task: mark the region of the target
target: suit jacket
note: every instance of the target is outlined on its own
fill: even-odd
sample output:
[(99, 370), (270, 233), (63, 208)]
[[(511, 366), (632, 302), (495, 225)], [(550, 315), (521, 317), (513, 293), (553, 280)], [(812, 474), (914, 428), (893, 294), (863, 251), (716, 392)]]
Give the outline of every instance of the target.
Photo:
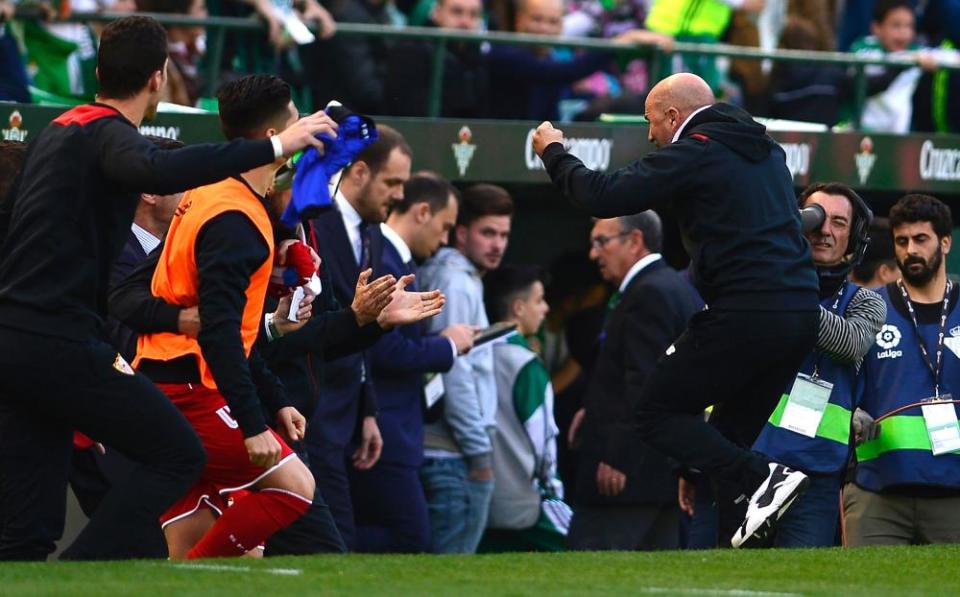
[[(319, 400), (327, 362), (352, 354), (357, 353), (370, 346), (380, 338), (383, 332), (376, 322), (360, 328), (351, 308), (341, 306), (334, 295), (334, 285), (331, 270), (324, 261), (318, 273), (322, 285), (321, 293), (314, 299), (311, 320), (300, 329), (269, 342), (262, 332), (258, 338), (258, 348), (271, 369), (283, 382), (290, 403), (309, 420), (313, 413)], [(265, 313), (275, 312), (279, 301), (274, 295), (268, 295), (265, 304)]]
[[(629, 282), (616, 306), (609, 312), (600, 341), (600, 348), (586, 397), (581, 449), (583, 453), (577, 479), (577, 497), (580, 503), (597, 504), (676, 503), (677, 482), (672, 465), (666, 457), (640, 441), (633, 422), (641, 387), (658, 360), (686, 328), (689, 318), (703, 305), (687, 282), (661, 259), (646, 266)], [(602, 461), (623, 472), (627, 478), (625, 491), (614, 498), (600, 497), (596, 485), (597, 464)]]
[[(425, 335), (419, 323), (393, 329), (382, 337), (370, 351), (373, 377), (379, 409), (378, 422), (384, 443), (381, 461), (419, 468), (423, 459), (423, 374), (433, 372), (446, 372), (452, 367), (455, 356), (449, 339), (438, 335)], [(411, 267), (404, 263), (398, 251), (390, 241), (385, 239), (382, 257), (383, 273), (394, 275), (397, 279), (413, 271)]]
[[(131, 230), (120, 254), (111, 267), (109, 285), (112, 288), (125, 279), (136, 266), (145, 260), (147, 256), (140, 242)], [(113, 317), (108, 317), (105, 323), (105, 331), (107, 339), (111, 342), (128, 362), (132, 362), (136, 354), (137, 334), (128, 327)]]
[[(308, 443), (321, 451), (342, 449), (350, 443), (357, 429), (361, 416), (375, 415), (377, 411), (375, 393), (369, 372), (371, 368), (366, 352), (349, 355), (327, 362), (319, 401), (308, 426)], [(329, 270), (334, 299), (341, 305), (351, 305), (360, 271), (340, 212), (333, 209), (308, 222), (308, 241), (321, 257), (323, 268)], [(373, 272), (371, 280), (383, 274), (380, 261), (384, 239), (378, 226), (370, 225), (370, 253)], [(364, 367), (367, 372), (366, 381), (361, 383)]]

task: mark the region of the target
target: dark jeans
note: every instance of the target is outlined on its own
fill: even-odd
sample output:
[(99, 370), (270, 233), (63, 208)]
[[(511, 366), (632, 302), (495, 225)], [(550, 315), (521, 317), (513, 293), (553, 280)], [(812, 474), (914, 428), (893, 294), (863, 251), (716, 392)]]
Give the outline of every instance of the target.
[(830, 547), (836, 545), (837, 529), (839, 520), (841, 487), (845, 472), (840, 472), (832, 475), (810, 475), (810, 485), (778, 522), (773, 541), (774, 547), (791, 548)]
[(426, 500), (418, 469), (413, 467), (381, 461), (368, 471), (351, 470), (349, 474), (352, 498), (356, 517), (357, 551), (371, 553), (417, 553), (430, 551), (431, 529)]
[(102, 341), (73, 342), (0, 328), (0, 560), (36, 560), (46, 558), (63, 532), (67, 483), (72, 451), (72, 431), (78, 430), (139, 464), (128, 477), (111, 489), (78, 539), (63, 553), (63, 559), (119, 559), (147, 557), (137, 535), (126, 532), (128, 527), (143, 528), (156, 522), (159, 516), (194, 483), (205, 465), (205, 453), (193, 429), (171, 402), (144, 375), (123, 373), (117, 362), (118, 352)]
[[(752, 495), (768, 472), (768, 462), (764, 457), (749, 450), (786, 386), (796, 374), (803, 360), (814, 348), (818, 332), (819, 312), (739, 311), (706, 310), (693, 315), (687, 330), (675, 344), (673, 351), (660, 359), (643, 386), (637, 411), (637, 423), (642, 439), (664, 454), (677, 460), (684, 466), (704, 472), (717, 478), (721, 517), (721, 544), (729, 538), (730, 522), (724, 523), (724, 501), (728, 493)], [(715, 405), (710, 423), (704, 422), (703, 413), (709, 405)]]

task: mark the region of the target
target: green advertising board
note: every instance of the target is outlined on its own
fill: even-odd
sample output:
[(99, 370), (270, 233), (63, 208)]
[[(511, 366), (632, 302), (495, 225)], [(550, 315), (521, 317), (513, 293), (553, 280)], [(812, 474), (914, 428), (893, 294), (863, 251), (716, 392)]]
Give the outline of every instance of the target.
[[(773, 131), (771, 135), (784, 147), (787, 164), (798, 187), (817, 180), (836, 180), (862, 190), (889, 191), (921, 191), (945, 195), (960, 195), (960, 136), (928, 135), (894, 135), (854, 133)], [(536, 123), (515, 121), (382, 118), (406, 135), (415, 153), (415, 168), (437, 171), (454, 182), (545, 183), (547, 179), (540, 161), (532, 151), (531, 140)], [(571, 152), (577, 155), (591, 168), (607, 172), (625, 165), (652, 150), (644, 124), (581, 124), (562, 125)], [(217, 116), (211, 113), (194, 114), (162, 113), (155, 120), (140, 127), (142, 132), (192, 143), (221, 140)], [(0, 133), (4, 139), (29, 140), (64, 109), (55, 107), (9, 104), (0, 104)]]

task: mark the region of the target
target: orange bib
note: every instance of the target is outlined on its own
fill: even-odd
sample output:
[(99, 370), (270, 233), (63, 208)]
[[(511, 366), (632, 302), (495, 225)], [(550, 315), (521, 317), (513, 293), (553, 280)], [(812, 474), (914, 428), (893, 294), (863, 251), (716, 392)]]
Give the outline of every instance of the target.
[[(217, 183), (188, 191), (184, 196), (172, 220), (151, 284), (152, 294), (168, 303), (186, 308), (198, 306), (199, 300), (199, 282), (195, 249), (197, 236), (207, 222), (221, 214), (232, 211), (241, 212), (252, 222), (262, 235), (269, 248), (270, 256), (252, 276), (246, 289), (246, 300), (241, 323), (241, 335), (245, 353), (248, 357), (260, 330), (265, 298), (273, 263), (274, 247), (272, 224), (264, 205), (242, 181), (230, 177)], [(202, 383), (206, 388), (217, 389), (216, 383), (203, 356), (197, 340), (181, 334), (165, 332), (141, 335), (138, 340), (137, 355), (133, 363), (135, 367), (144, 359), (167, 361), (193, 354), (197, 360)]]

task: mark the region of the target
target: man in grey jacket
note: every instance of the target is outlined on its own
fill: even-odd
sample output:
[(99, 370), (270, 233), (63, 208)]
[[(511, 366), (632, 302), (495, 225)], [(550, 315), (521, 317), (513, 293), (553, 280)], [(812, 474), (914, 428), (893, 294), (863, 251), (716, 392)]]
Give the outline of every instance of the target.
[[(497, 397), (491, 349), (488, 345), (474, 348), (469, 354), (456, 360), (451, 370), (442, 377), (442, 398), (428, 413), (428, 421), (437, 418), (425, 428), (424, 464), (421, 473), (431, 521), (432, 548), (435, 553), (474, 553), (485, 527), (493, 488), (492, 453), (491, 437), (495, 429)], [(513, 202), (506, 190), (493, 185), (481, 184), (467, 189), (463, 194), (452, 248), (443, 248), (421, 268), (419, 275), (422, 287), (439, 288), (447, 298), (444, 312), (429, 322), (430, 332), (437, 332), (453, 324), (467, 324), (483, 328), (488, 325), (483, 298), (482, 274), (499, 266), (509, 239)], [(441, 391), (434, 383), (427, 388), (428, 401)]]

